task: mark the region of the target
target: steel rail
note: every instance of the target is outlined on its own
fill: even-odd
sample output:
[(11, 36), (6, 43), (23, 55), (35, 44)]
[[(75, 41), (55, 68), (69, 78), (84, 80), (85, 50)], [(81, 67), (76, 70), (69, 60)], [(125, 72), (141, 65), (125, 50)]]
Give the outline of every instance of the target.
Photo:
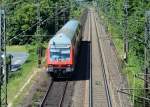
[[(89, 12), (89, 35), (91, 43), (90, 44), (90, 75), (89, 88), (89, 107), (93, 107), (93, 94), (92, 81), (92, 36), (91, 38), (92, 32), (92, 26), (90, 25), (92, 25), (91, 21), (92, 23), (91, 18), (91, 12)], [(91, 11), (91, 10), (90, 9), (90, 11)]]
[[(53, 91), (51, 91), (53, 86), (55, 83), (55, 81), (52, 81), (49, 86), (47, 91), (40, 105), (40, 107), (44, 107), (45, 104), (49, 96), (50, 91), (51, 92)], [(63, 95), (59, 97), (61, 97), (61, 98), (58, 103), (60, 105), (57, 107), (62, 107), (64, 100), (67, 88), (69, 82), (67, 81), (65, 81), (65, 84), (63, 90)]]
[(63, 105), (64, 100), (67, 88), (68, 84), (68, 81), (67, 81), (65, 86), (63, 96), (61, 98), (59, 105), (59, 107), (62, 107)]
[(40, 105), (40, 107), (44, 107), (44, 104), (48, 96), (48, 94), (50, 91), (54, 82), (53, 79), (49, 86), (43, 99)]
[(98, 26), (96, 22), (96, 17), (94, 13), (93, 18), (94, 16), (94, 21), (97, 35), (98, 47), (99, 49), (100, 59), (102, 66), (102, 70), (104, 82), (105, 89), (107, 100), (108, 107), (112, 107), (112, 101), (110, 95), (108, 83), (106, 75), (105, 67), (104, 62), (104, 58), (102, 54), (102, 49), (100, 41), (98, 35), (99, 35), (98, 30)]

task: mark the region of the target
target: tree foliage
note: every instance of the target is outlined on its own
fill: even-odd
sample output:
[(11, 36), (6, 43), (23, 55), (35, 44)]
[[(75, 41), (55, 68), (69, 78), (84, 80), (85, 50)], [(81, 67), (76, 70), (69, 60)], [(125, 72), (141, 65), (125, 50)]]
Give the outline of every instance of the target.
[[(128, 33), (129, 41), (130, 51), (136, 53), (134, 54), (140, 57), (144, 58), (144, 41), (145, 17), (145, 11), (149, 9), (150, 5), (150, 2), (148, 2), (144, 0), (128, 0), (128, 26)], [(98, 2), (100, 6), (100, 7), (108, 18), (112, 25), (116, 27), (117, 30), (119, 35), (123, 37), (124, 28), (125, 24), (124, 22), (125, 14), (125, 0), (99, 0)], [(139, 42), (140, 41), (142, 42)]]
[[(5, 0), (5, 4), (7, 20), (7, 25), (6, 29), (7, 33), (6, 32), (8, 42), (12, 44), (20, 44), (31, 43), (34, 39), (36, 37), (26, 37), (22, 35), (32, 35), (36, 34), (36, 28), (38, 20), (37, 19), (37, 6), (36, 4), (37, 0)], [(39, 0), (40, 2), (40, 16), (41, 22), (45, 21), (43, 20), (48, 20), (43, 23), (42, 22), (41, 24), (40, 31), (42, 35), (49, 35), (53, 33), (54, 31), (54, 21), (52, 16), (54, 15), (54, 11), (56, 10), (55, 5), (57, 3), (62, 6), (68, 6), (69, 0)], [(60, 8), (60, 6), (57, 7)], [(68, 15), (67, 17), (69, 17)], [(48, 19), (49, 18), (49, 20), (46, 19)], [(51, 20), (50, 18), (51, 17)]]

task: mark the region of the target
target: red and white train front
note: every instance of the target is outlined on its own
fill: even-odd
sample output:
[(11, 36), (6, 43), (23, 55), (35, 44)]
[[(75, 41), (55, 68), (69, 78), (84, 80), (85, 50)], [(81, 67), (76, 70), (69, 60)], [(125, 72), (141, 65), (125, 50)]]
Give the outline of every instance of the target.
[(46, 53), (47, 55), (46, 54), (47, 70), (49, 72), (64, 72), (62, 73), (67, 72), (72, 72), (74, 69), (74, 58), (73, 51), (70, 39), (64, 35), (62, 34), (57, 35), (55, 38), (53, 38), (51, 39), (49, 43), (49, 46)]

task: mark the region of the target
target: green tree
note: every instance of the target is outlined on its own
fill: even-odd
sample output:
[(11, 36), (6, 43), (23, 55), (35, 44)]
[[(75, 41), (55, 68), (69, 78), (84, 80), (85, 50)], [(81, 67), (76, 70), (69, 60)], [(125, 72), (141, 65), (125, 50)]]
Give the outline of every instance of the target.
[[(8, 40), (12, 40), (9, 42), (12, 44), (23, 44), (32, 42), (34, 39), (34, 37), (25, 37), (22, 35), (34, 35), (36, 31), (37, 15), (36, 8), (37, 10), (36, 4), (36, 0), (19, 0), (21, 1), (13, 0), (6, 0), (5, 3), (7, 11), (7, 36)], [(41, 21), (42, 21), (46, 20), (48, 21), (45, 21), (45, 23), (41, 23), (41, 33), (46, 34), (46, 33), (50, 34), (54, 27), (52, 27), (54, 23), (55, 22), (51, 19), (51, 20), (47, 20), (50, 17), (52, 17), (54, 14), (54, 9), (55, 11), (54, 4), (57, 3), (63, 5), (61, 6), (66, 6), (69, 2), (69, 0), (40, 0), (40, 9)], [(21, 33), (21, 35), (20, 35), (15, 38), (13, 37)], [(26, 32), (23, 32), (24, 31)], [(12, 38), (14, 39), (11, 39)]]

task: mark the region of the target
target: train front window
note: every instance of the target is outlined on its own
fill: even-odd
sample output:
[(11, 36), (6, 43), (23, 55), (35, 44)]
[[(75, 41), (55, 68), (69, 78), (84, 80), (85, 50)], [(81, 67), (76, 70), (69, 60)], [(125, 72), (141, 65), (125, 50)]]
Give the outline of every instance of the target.
[(66, 60), (70, 60), (70, 48), (51, 48), (50, 51), (50, 58), (52, 61), (57, 60), (61, 60), (62, 61)]

